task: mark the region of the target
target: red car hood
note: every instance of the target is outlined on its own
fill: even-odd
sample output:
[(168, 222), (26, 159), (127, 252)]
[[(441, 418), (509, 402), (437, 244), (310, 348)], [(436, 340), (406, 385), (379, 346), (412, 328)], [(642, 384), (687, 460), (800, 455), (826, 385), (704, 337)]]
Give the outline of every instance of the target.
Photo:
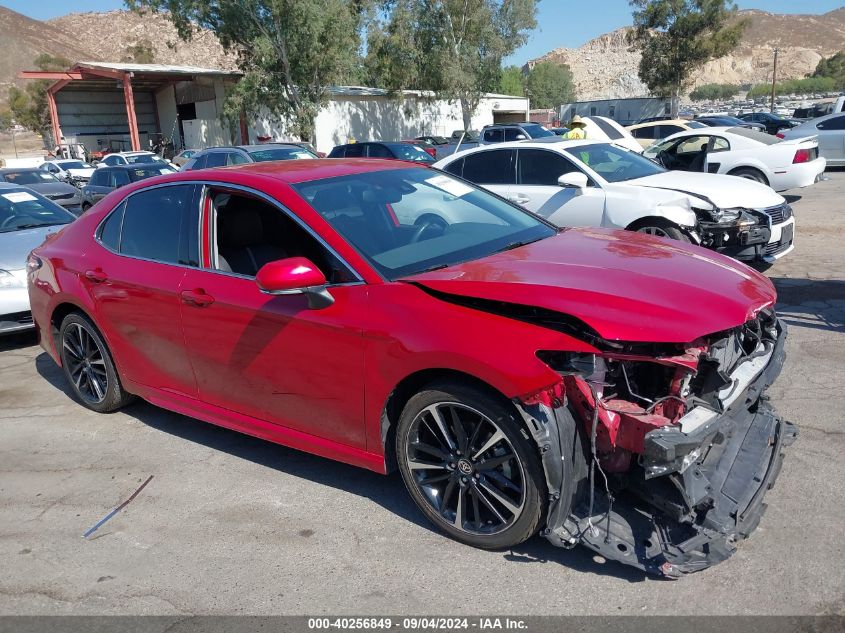
[(629, 232), (589, 228), (566, 230), (553, 237), (484, 258), (413, 276), (406, 279), (441, 293), (538, 307), (577, 317), (592, 327), (605, 339), (622, 341), (688, 343), (700, 337), (741, 325), (761, 309), (776, 302), (775, 289), (768, 279), (744, 265), (706, 249)]

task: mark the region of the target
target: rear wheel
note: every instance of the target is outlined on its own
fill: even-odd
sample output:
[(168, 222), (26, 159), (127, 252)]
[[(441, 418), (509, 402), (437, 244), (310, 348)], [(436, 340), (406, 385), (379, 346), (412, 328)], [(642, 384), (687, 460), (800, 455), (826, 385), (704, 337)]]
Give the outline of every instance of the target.
[(59, 337), (61, 346), (60, 350), (63, 370), (75, 396), (83, 405), (97, 412), (106, 413), (119, 409), (129, 403), (134, 398), (123, 390), (110, 354), (106, 345), (93, 323), (86, 317), (78, 313), (71, 313), (62, 320)]
[(741, 168), (732, 171), (728, 174), (747, 179), (767, 185), (769, 184), (765, 176), (758, 170), (751, 168)]
[(454, 382), (438, 382), (430, 385), (409, 400), (402, 413), (396, 432), (396, 453), (400, 471), (411, 496), (422, 511), (439, 528), (457, 540), (476, 547), (494, 549), (511, 547), (524, 541), (536, 533), (546, 512), (545, 480), (538, 455), (526, 431), (506, 401), (475, 387)]
[(660, 237), (678, 240), (684, 242), (691, 242), (689, 236), (676, 225), (662, 218), (648, 218), (633, 227), (631, 230), (638, 232)]

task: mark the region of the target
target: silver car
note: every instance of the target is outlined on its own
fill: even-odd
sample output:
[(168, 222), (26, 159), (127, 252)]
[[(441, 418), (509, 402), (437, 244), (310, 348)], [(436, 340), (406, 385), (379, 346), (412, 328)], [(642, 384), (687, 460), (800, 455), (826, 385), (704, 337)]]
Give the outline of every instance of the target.
[(26, 187), (0, 182), (0, 335), (33, 328), (27, 285), (26, 268), (28, 255), (32, 249), (40, 245), (49, 234), (57, 231), (74, 220), (74, 216), (58, 205)]
[(0, 169), (0, 182), (5, 182), (33, 190), (58, 204), (78, 217), (82, 212), (82, 193), (78, 188), (59, 180), (49, 172), (36, 168), (10, 168)]
[(817, 136), (819, 154), (826, 159), (828, 166), (845, 166), (845, 112), (840, 112), (813, 119), (789, 130), (780, 132), (785, 139), (795, 139), (813, 136)]

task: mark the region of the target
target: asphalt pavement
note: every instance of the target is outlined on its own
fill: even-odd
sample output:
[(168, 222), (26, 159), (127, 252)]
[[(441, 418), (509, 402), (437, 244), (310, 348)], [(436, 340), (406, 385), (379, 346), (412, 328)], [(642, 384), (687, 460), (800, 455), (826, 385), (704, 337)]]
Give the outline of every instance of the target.
[[(461, 545), (432, 530), (406, 494), (398, 475), (385, 477), (234, 433), (139, 402), (120, 413), (98, 416), (69, 398), (61, 372), (29, 335), (0, 340), (0, 614), (635, 614), (845, 614), (845, 502), (845, 442), (841, 399), (845, 393), (845, 171), (831, 171), (829, 180), (790, 195), (797, 219), (796, 251), (767, 271), (780, 291), (780, 312), (790, 327), (787, 366), (770, 393), (775, 408), (800, 428), (757, 532), (724, 564), (674, 582), (656, 579), (616, 563), (599, 561), (587, 549), (561, 550), (538, 537), (510, 552), (485, 552)], [(121, 512), (85, 540), (81, 535), (152, 476), (147, 486)]]

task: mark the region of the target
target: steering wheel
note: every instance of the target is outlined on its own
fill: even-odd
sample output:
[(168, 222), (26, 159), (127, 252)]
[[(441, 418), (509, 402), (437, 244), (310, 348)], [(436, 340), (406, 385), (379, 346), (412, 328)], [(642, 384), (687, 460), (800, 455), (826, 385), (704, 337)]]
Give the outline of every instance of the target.
[(441, 233), (445, 231), (445, 228), (441, 222), (442, 221), (430, 220), (422, 220), (410, 239), (409, 243), (418, 243), (427, 229), (434, 228), (439, 229)]
[(658, 162), (665, 168), (670, 169), (671, 157), (665, 150), (661, 150), (655, 157)]
[(0, 228), (4, 228), (8, 226), (11, 222), (19, 218), (20, 216), (15, 215), (11, 215), (3, 220), (0, 224)]

